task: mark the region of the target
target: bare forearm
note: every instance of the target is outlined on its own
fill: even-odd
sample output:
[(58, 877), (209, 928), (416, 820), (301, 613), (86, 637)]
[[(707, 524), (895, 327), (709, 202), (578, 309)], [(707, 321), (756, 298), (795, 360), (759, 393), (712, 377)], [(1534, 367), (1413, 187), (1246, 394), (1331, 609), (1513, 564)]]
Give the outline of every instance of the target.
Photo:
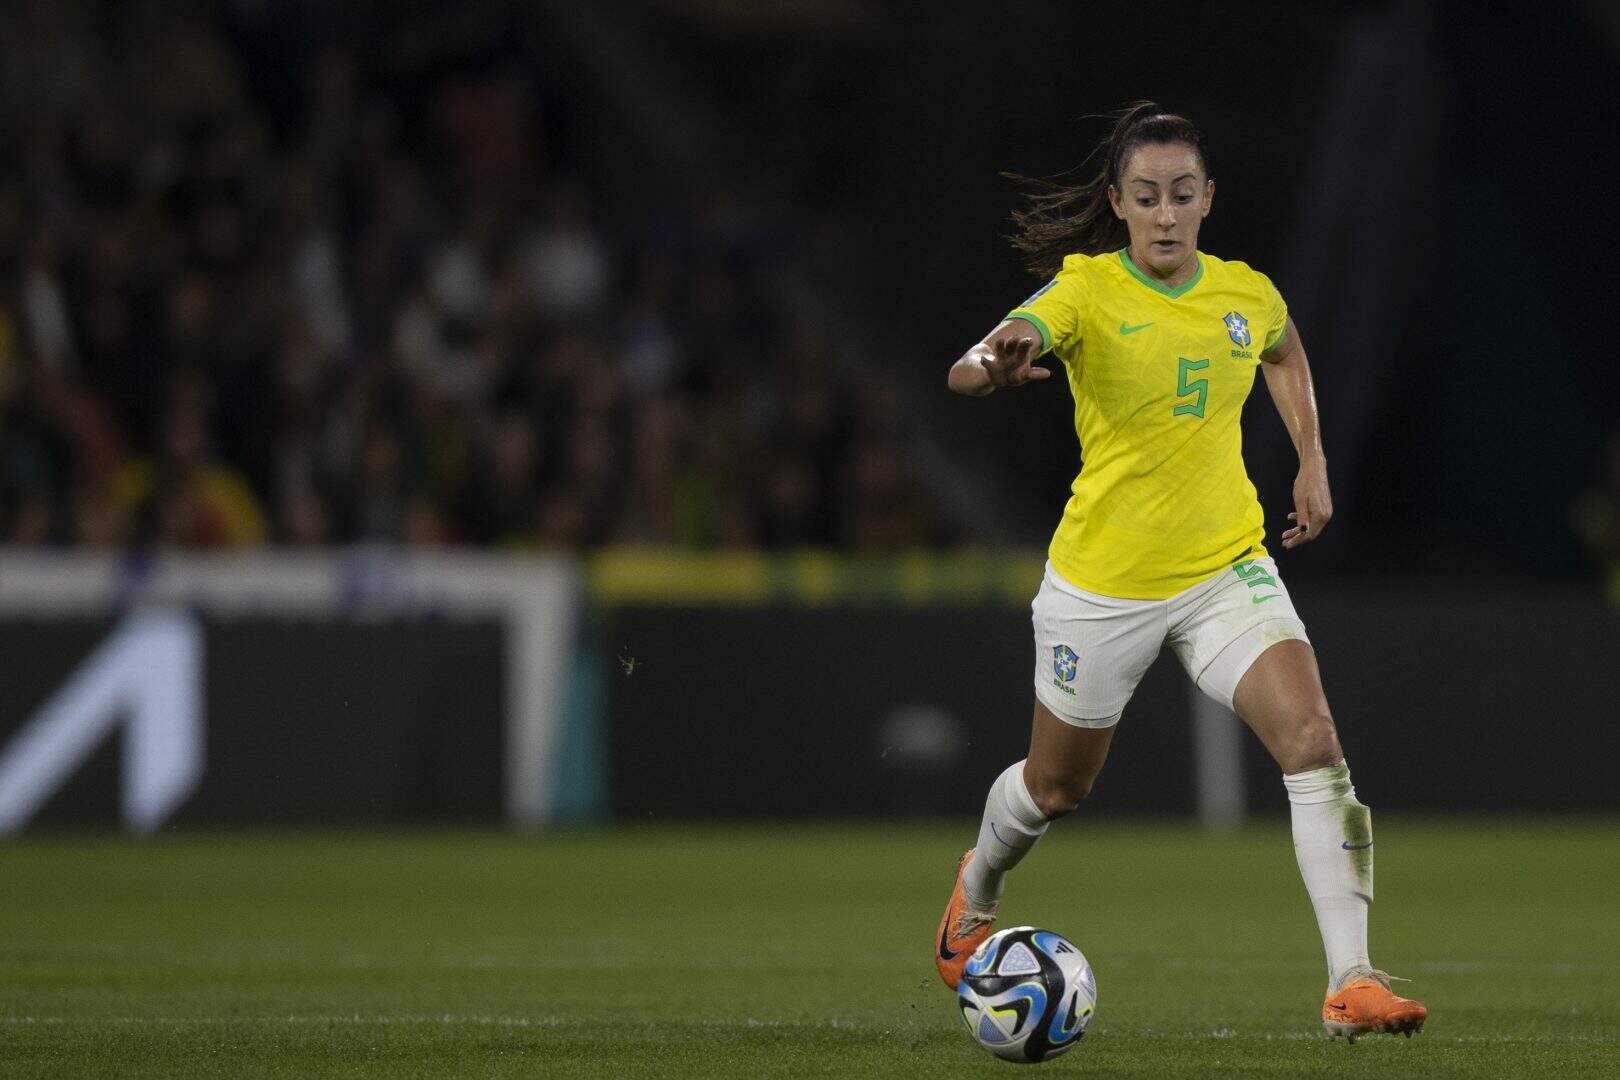
[(1296, 328), (1290, 318), (1283, 340), (1261, 359), (1271, 397), (1292, 439), (1299, 457), (1300, 467), (1293, 486), (1294, 511), (1287, 515), (1291, 525), (1281, 533), (1281, 544), (1287, 550), (1318, 538), (1334, 514), (1322, 442), (1319, 417), (1309, 362)]
[(983, 396), (992, 392), (994, 388), (982, 361), (992, 357), (992, 351), (982, 343), (971, 348), (953, 365), (948, 374), (948, 386), (953, 392), (969, 396)]
[(1271, 397), (1291, 437), (1301, 461), (1324, 458), (1319, 416), (1310, 366), (1304, 349), (1295, 341), (1280, 359), (1264, 364), (1264, 372)]

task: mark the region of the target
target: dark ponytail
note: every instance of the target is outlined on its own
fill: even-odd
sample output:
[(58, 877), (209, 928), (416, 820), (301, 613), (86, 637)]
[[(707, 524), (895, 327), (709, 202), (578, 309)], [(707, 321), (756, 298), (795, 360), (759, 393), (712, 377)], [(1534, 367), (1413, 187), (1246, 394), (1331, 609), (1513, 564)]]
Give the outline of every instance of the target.
[(1188, 118), (1166, 112), (1157, 103), (1145, 100), (1132, 103), (1113, 116), (1115, 122), (1111, 134), (1091, 152), (1079, 168), (1101, 156), (1100, 169), (1090, 181), (1074, 186), (1010, 173), (1002, 174), (1025, 188), (1026, 208), (1011, 213), (1018, 230), (1008, 239), (1024, 257), (1025, 265), (1036, 275), (1048, 279), (1057, 273), (1065, 256), (1074, 253), (1096, 255), (1123, 247), (1129, 239), (1125, 224), (1115, 216), (1108, 198), (1108, 189), (1119, 184), (1120, 175), (1133, 150), (1143, 144), (1185, 143), (1195, 151), (1207, 178), (1210, 163), (1200, 132)]

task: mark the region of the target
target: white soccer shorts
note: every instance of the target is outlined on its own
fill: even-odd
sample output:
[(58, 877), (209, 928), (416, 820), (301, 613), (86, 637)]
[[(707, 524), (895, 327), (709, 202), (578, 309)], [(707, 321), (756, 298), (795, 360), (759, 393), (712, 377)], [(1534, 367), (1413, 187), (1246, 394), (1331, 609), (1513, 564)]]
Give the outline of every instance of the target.
[(1266, 647), (1283, 640), (1309, 640), (1272, 559), (1243, 560), (1212, 578), (1165, 600), (1123, 599), (1094, 594), (1069, 584), (1047, 562), (1044, 581), (1032, 605), (1036, 652), (1035, 691), (1037, 699), (1066, 723), (1098, 729), (1116, 723), (1143, 675), (1167, 642), (1201, 691), (1229, 709), (1238, 682)]

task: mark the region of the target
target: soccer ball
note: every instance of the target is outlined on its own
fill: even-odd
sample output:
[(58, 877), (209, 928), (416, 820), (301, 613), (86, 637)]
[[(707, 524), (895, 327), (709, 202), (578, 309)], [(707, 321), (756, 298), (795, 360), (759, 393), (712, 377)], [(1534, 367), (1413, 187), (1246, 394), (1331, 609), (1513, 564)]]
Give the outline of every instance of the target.
[(1096, 1007), (1096, 984), (1090, 965), (1077, 947), (1057, 933), (1027, 926), (1002, 930), (989, 937), (969, 958), (958, 986), (958, 1006), (970, 1031), (983, 1047), (1001, 1059), (1021, 1063), (1037, 1063), (1065, 1053), (1080, 1041)]

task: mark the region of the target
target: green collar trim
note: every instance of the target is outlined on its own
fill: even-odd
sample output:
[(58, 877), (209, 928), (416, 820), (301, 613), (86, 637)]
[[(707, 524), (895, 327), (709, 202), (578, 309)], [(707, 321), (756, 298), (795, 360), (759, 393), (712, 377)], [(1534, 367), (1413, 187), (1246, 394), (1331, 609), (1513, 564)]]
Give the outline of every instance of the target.
[(1139, 269), (1130, 258), (1128, 246), (1116, 252), (1124, 268), (1142, 284), (1172, 299), (1178, 298), (1194, 287), (1202, 278), (1204, 271), (1204, 264), (1200, 255), (1195, 251), (1196, 268), (1194, 274), (1186, 281), (1175, 287), (1168, 286)]

